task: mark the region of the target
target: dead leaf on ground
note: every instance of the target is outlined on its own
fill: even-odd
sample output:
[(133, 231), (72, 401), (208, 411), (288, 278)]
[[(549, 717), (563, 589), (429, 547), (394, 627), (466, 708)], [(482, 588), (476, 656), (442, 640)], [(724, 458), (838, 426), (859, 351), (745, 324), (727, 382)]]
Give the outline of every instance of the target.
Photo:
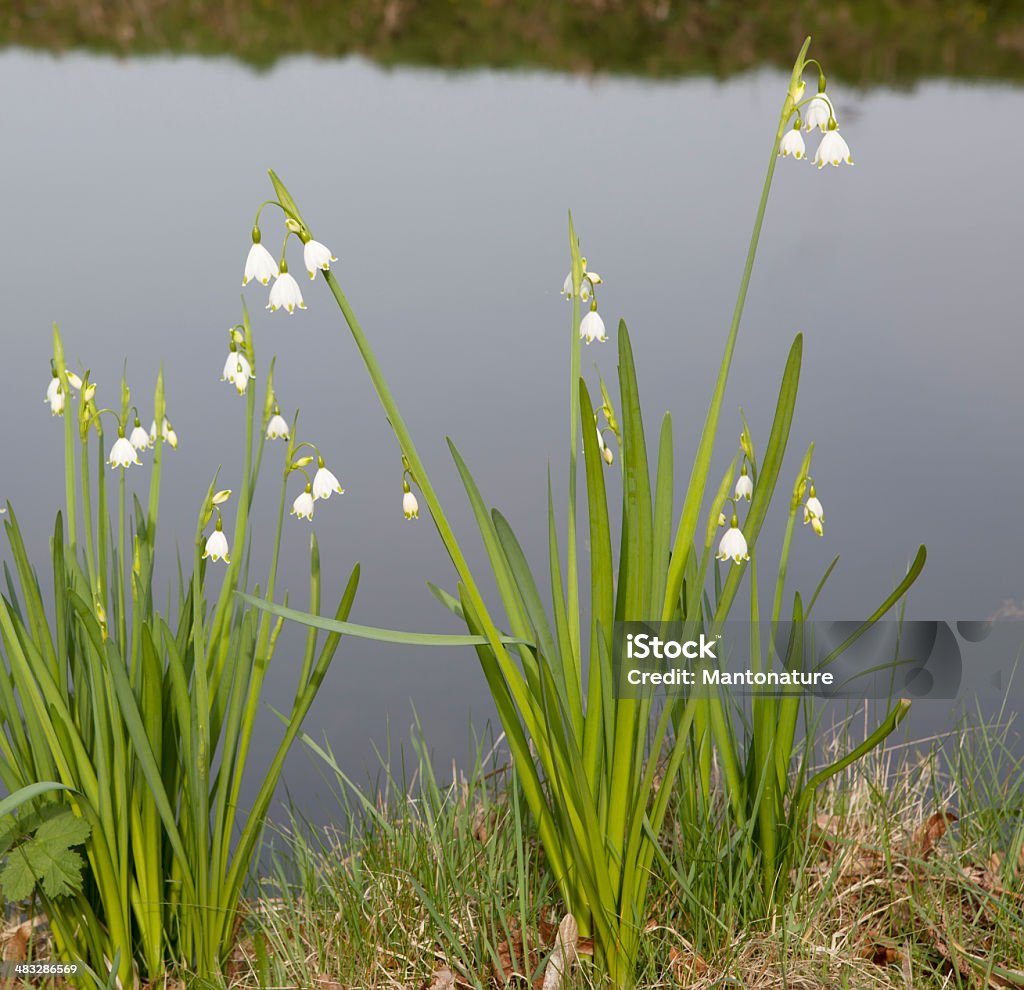
[(434, 970), (430, 981), (423, 986), (422, 990), (455, 990), (456, 984), (456, 978), (454, 972), (448, 967), (440, 967)]
[(915, 840), (920, 856), (927, 859), (946, 832), (949, 825), (957, 821), (957, 816), (950, 812), (943, 811), (933, 813), (915, 836)]
[(503, 986), (515, 977), (528, 978), (536, 971), (540, 963), (539, 955), (526, 944), (514, 918), (510, 920), (508, 938), (501, 941), (497, 947), (497, 963), (491, 966), (496, 983)]
[(571, 968), (576, 959), (576, 945), (578, 941), (578, 926), (572, 914), (566, 914), (560, 923), (555, 936), (553, 948), (545, 968), (541, 990), (560, 990), (563, 977)]
[(4, 961), (16, 962), (25, 961), (28, 957), (28, 950), (31, 943), (34, 930), (46, 919), (40, 915), (20, 923), (9, 926), (0, 933), (0, 957)]
[(677, 983), (685, 985), (695, 981), (707, 973), (708, 965), (701, 955), (697, 952), (684, 939), (684, 946), (682, 950), (673, 946), (669, 951), (669, 960), (672, 977)]
[(861, 955), (879, 967), (901, 962), (902, 956), (894, 942), (877, 934), (868, 932), (865, 938), (865, 943)]

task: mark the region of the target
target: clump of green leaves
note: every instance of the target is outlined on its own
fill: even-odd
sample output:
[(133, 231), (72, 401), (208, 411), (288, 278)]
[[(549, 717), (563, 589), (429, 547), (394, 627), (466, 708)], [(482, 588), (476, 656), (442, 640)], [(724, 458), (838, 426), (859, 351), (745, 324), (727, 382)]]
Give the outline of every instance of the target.
[[(418, 488), (456, 572), (456, 594), (432, 587), (435, 596), (468, 627), (462, 642), (476, 648), (544, 854), (582, 937), (593, 937), (595, 967), (619, 990), (634, 987), (655, 869), (667, 866), (660, 839), (674, 787), (685, 792), (687, 822), (708, 819), (713, 763), (717, 760), (728, 792), (735, 835), (727, 855), (763, 892), (746, 922), (772, 916), (789, 875), (794, 835), (805, 826), (817, 788), (890, 735), (910, 705), (900, 701), (860, 748), (817, 773), (792, 775), (800, 697), (756, 696), (750, 724), (721, 691), (629, 698), (615, 691), (614, 627), (625, 620), (682, 625), (684, 639), (720, 632), (749, 576), (751, 629), (756, 631), (761, 615), (757, 582), (758, 538), (775, 493), (791, 433), (804, 341), (797, 334), (787, 358), (764, 458), (758, 467), (746, 423), (743, 451), (755, 477), (742, 532), (731, 523), (743, 551), (713, 555), (720, 515), (738, 467), (735, 459), (716, 489), (710, 474), (724, 395), (781, 140), (804, 104), (809, 37), (796, 59), (778, 123), (721, 364), (678, 513), (671, 416), (663, 417), (655, 457), (649, 457), (631, 340), (624, 321), (618, 331), (620, 416), (602, 383), (602, 406), (595, 409), (581, 371), (581, 340), (607, 339), (570, 215), (571, 272), (563, 290), (572, 299), (569, 382), (568, 497), (563, 558), (550, 481), (547, 512), (548, 553), (540, 570), (533, 569), (505, 514), (490, 508), (455, 444), (448, 443), (476, 523), (504, 615), (484, 598), (483, 585), (449, 519), (369, 342), (332, 270), (321, 273), (343, 315), (396, 436), (409, 482)], [(259, 607), (316, 628), (418, 645), (453, 645), (455, 637), (360, 629), (263, 601)], [(771, 617), (773, 629), (782, 617), (790, 539), (808, 476), (810, 449), (793, 488), (784, 547), (777, 566)], [(619, 553), (614, 551), (608, 464), (603, 432), (594, 428), (602, 415), (619, 440), (621, 479)], [(751, 666), (774, 662), (802, 671), (809, 661), (798, 634), (780, 657), (751, 635)], [(923, 547), (903, 580), (830, 660), (900, 600), (925, 564)], [(312, 235), (290, 193), (272, 171), (270, 177), (289, 229), (307, 241)], [(581, 565), (577, 498), (581, 436), (589, 559)], [(806, 614), (798, 594), (793, 598), (793, 625), (798, 632)], [(590, 298), (590, 312), (581, 318), (580, 297)], [(712, 561), (725, 556), (726, 574)]]

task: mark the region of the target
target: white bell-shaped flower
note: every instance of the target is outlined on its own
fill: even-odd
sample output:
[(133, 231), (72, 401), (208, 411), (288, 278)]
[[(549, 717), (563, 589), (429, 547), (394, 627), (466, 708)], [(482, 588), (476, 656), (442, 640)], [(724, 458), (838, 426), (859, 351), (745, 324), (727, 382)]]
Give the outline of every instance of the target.
[(812, 482), (809, 492), (809, 496), (804, 506), (804, 524), (810, 524), (817, 535), (823, 535), (823, 529), (824, 515), (822, 503), (817, 496), (815, 487)]
[(222, 532), (222, 521), (218, 515), (217, 528), (207, 539), (202, 557), (211, 559), (215, 562), (221, 559), (230, 564), (229, 547), (226, 535)]
[(134, 428), (129, 436), (129, 441), (137, 451), (144, 451), (149, 447), (151, 442), (149, 434), (136, 417)]
[[(582, 258), (584, 266), (584, 271), (581, 278), (580, 289), (580, 299), (584, 302), (588, 302), (593, 291), (593, 286), (602, 284), (603, 280), (599, 274), (595, 272), (587, 271), (585, 267), (586, 260)], [(572, 273), (570, 272), (566, 277), (563, 283), (561, 294), (570, 302), (572, 298)]]
[(293, 502), (291, 513), (299, 519), (305, 519), (311, 521), (313, 517), (314, 505), (314, 499), (312, 493), (311, 485), (307, 484), (304, 490)]
[[(174, 449), (178, 446), (178, 436), (166, 417), (164, 417), (161, 429), (161, 434), (163, 441), (167, 443)], [(149, 431), (150, 443), (152, 445), (156, 444), (157, 432), (156, 420), (153, 420)]]
[(779, 151), (779, 156), (785, 158), (791, 156), (797, 160), (803, 159), (806, 155), (806, 146), (802, 135), (798, 126), (787, 132), (780, 142)]
[(136, 449), (128, 439), (124, 436), (123, 432), (119, 432), (119, 436), (112, 446), (108, 456), (108, 463), (111, 468), (127, 468), (131, 465), (141, 465)]
[(280, 413), (276, 412), (269, 421), (267, 426), (266, 435), (267, 439), (279, 439), (288, 440), (290, 435), (290, 429), (288, 423)]
[(312, 492), (314, 499), (320, 499), (327, 500), (332, 493), (343, 494), (344, 490), (336, 476), (324, 466), (323, 459), (319, 458), (318, 470), (314, 476), (312, 484)]
[(317, 241), (311, 239), (304, 244), (303, 255), (304, 263), (311, 279), (315, 278), (315, 274), (318, 269), (326, 271), (330, 270), (330, 262), (337, 260), (329, 248)]
[(734, 513), (729, 530), (723, 535), (716, 558), (720, 560), (731, 560), (738, 565), (749, 558), (747, 542), (742, 532), (738, 527), (738, 520)]
[(804, 110), (803, 117), (805, 130), (809, 132), (815, 128), (820, 128), (821, 132), (825, 133), (833, 116), (830, 101), (826, 98), (819, 94), (811, 99)]
[(839, 133), (838, 129), (834, 128), (828, 131), (820, 142), (813, 161), (820, 169), (829, 164), (837, 167), (842, 163), (853, 165), (849, 146)]
[(407, 481), (403, 481), (403, 501), (402, 503), (404, 516), (407, 520), (414, 519), (418, 519), (419, 507), (418, 501), (415, 495), (411, 490)]
[(298, 282), (288, 273), (286, 264), (282, 263), (281, 270), (271, 289), (267, 308), (274, 312), (280, 309), (286, 310), (291, 316), (297, 308), (306, 309)]
[(752, 480), (748, 475), (746, 463), (743, 464), (741, 474), (736, 483), (734, 493), (735, 500), (744, 499), (750, 501), (753, 491), (753, 484)]
[(250, 380), (255, 378), (247, 357), (242, 353), (235, 350), (231, 350), (226, 360), (222, 374), (221, 380), (230, 382), (236, 389), (239, 395), (244, 395), (247, 389)]
[(614, 463), (614, 453), (607, 445), (605, 441), (602, 429), (600, 427), (596, 427), (598, 446), (600, 454), (605, 463), (610, 466)]
[(44, 401), (48, 402), (53, 416), (62, 415), (65, 404), (65, 397), (63, 388), (58, 377), (55, 374), (51, 379), (46, 391)]
[(607, 337), (605, 326), (603, 320), (597, 311), (592, 309), (585, 315), (581, 321), (579, 330), (580, 338), (585, 340), (588, 345), (594, 341), (605, 341)]
[(279, 272), (278, 263), (262, 244), (254, 242), (251, 247), (246, 260), (244, 272), (243, 286), (254, 279), (265, 285), (269, 284), (270, 279), (278, 276)]

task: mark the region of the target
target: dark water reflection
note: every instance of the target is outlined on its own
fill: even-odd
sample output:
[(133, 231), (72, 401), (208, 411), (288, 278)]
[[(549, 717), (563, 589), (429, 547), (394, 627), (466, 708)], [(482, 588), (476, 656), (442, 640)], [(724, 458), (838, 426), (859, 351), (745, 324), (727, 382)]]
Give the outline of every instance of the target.
[[(716, 369), (783, 84), (780, 74), (654, 84), (484, 72), (456, 77), (298, 59), (258, 78), (233, 64), (187, 60), (126, 61), (7, 53), (0, 57), (0, 85), (20, 96), (5, 107), (5, 318), (2, 494), (14, 502), (40, 565), (62, 494), (60, 430), (43, 407), (52, 320), (111, 400), (124, 355), (140, 401), (164, 359), (172, 417), (182, 442), (166, 469), (163, 533), (185, 544), (209, 478), (219, 464), (228, 487), (240, 469), (241, 402), (219, 380), (227, 328), (239, 318), (240, 275), (255, 206), (270, 193), (264, 169), (272, 165), (287, 180), (318, 234), (341, 258), (336, 270), (375, 346), (459, 528), (472, 527), (443, 438), (453, 434), (488, 498), (506, 512), (532, 560), (545, 560), (546, 465), (563, 485), (568, 310), (557, 294), (567, 266), (565, 209), (572, 206), (587, 256), (607, 281), (600, 299), (607, 320), (629, 319), (650, 430), (672, 409), (680, 464), (693, 451)], [(876, 606), (923, 541), (930, 559), (907, 610), (920, 617), (984, 618), (1024, 595), (1017, 497), (1024, 486), (1024, 466), (1017, 449), (1022, 414), (1019, 233), (1024, 216), (1018, 178), (1024, 90), (934, 82), (909, 93), (835, 93), (857, 167), (819, 173), (806, 163), (780, 165), (727, 399), (723, 438), (739, 436), (741, 405), (763, 447), (785, 354), (795, 331), (805, 331), (804, 371), (786, 478), (791, 480), (806, 442), (816, 441), (814, 472), (829, 521), (824, 540), (797, 532), (791, 586), (810, 590), (835, 552), (843, 557), (817, 609), (822, 616), (854, 618)], [(423, 586), (429, 578), (451, 589), (451, 570), (429, 523), (402, 520), (399, 453), (324, 285), (308, 287), (308, 311), (292, 318), (262, 312), (264, 291), (250, 289), (261, 368), (276, 353), (278, 390), (287, 409), (301, 404), (300, 433), (321, 445), (348, 492), (316, 510), (327, 598), (337, 596), (354, 561), (364, 566), (355, 620), (410, 629), (456, 629)], [(413, 702), (441, 761), (466, 755), (472, 716), (479, 728), (491, 709), (472, 651), (423, 650), (346, 641), (309, 720), (358, 780), (374, 761), (372, 744), (406, 738)], [(304, 752), (288, 764), (288, 789), (316, 818), (329, 816), (318, 771)], [(302, 632), (287, 630), (272, 669), (269, 702), (286, 704), (301, 657)], [(304, 598), (308, 528), (288, 520), (282, 568), (297, 602)], [(256, 560), (269, 561), (280, 453), (274, 450), (256, 517)], [(583, 369), (614, 375), (615, 354), (609, 344), (586, 349)], [(279, 728), (268, 713), (255, 758), (266, 759)], [(949, 718), (947, 702), (918, 717), (922, 732)], [(782, 529), (778, 512), (766, 526), (773, 547)]]

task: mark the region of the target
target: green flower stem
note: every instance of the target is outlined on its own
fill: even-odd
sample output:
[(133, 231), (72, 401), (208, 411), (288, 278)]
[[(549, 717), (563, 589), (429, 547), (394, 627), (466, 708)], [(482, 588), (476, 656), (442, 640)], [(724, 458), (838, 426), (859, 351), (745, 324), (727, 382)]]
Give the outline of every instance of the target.
[[(251, 501), (251, 487), (254, 481), (253, 472), (253, 450), (255, 407), (255, 390), (249, 387), (246, 392), (246, 428), (245, 455), (242, 479), (242, 490), (239, 497), (231, 559), (223, 582), (214, 617), (209, 643), (211, 653), (216, 652), (213, 678), (216, 683), (227, 660), (229, 643), (226, 633), (234, 605), (233, 594), (238, 588), (242, 560), (245, 555), (244, 549)], [(251, 330), (248, 311), (243, 299), (243, 323), (246, 339), (251, 341)]]
[(127, 653), (127, 637), (124, 578), (126, 565), (125, 557), (126, 537), (125, 503), (126, 489), (126, 468), (119, 468), (118, 535), (118, 558), (117, 562), (118, 572), (116, 576), (116, 590), (118, 602), (118, 612), (119, 646), (123, 653)]
[(77, 544), (76, 481), (74, 443), (74, 426), (71, 416), (71, 405), (66, 373), (65, 357), (57, 323), (53, 323), (53, 338), (54, 362), (61, 388), (64, 395), (64, 448), (65, 470), (65, 503), (67, 519), (69, 547), (74, 551)]
[[(788, 91), (773, 140), (766, 176), (764, 181), (724, 352), (712, 399), (704, 424), (670, 563), (662, 619), (669, 622), (676, 607), (682, 585), (686, 563), (702, 500), (714, 445), (726, 384), (747, 294), (777, 159), (779, 142), (785, 134), (794, 106), (792, 95)], [(807, 37), (793, 67), (790, 90), (794, 90), (802, 73), (810, 41)]]
[(88, 436), (81, 444), (81, 485), (83, 517), (86, 530), (85, 549), (90, 588), (95, 589), (97, 585), (97, 578), (95, 564), (95, 546), (91, 504), (91, 482), (89, 461)]
[(107, 585), (108, 534), (109, 524), (106, 489), (106, 464), (104, 454), (104, 439), (100, 419), (95, 420), (98, 438), (97, 453), (97, 489), (98, 493), (96, 538), (97, 542), (97, 587), (93, 589), (96, 596), (106, 607), (108, 603), (106, 597)]
[(154, 399), (154, 420), (156, 424), (155, 439), (153, 445), (152, 464), (147, 515), (147, 541), (150, 554), (150, 574), (146, 575), (146, 587), (151, 589), (151, 574), (154, 557), (161, 485), (163, 450), (163, 422), (166, 416), (166, 401), (163, 368), (161, 363), (158, 373)]
[[(792, 493), (777, 573), (771, 616), (770, 637), (771, 649), (774, 649), (778, 624), (781, 614), (792, 536), (800, 506), (799, 490), (801, 479), (807, 476), (815, 445), (811, 443), (806, 453)], [(772, 722), (775, 735), (775, 750), (776, 778), (780, 795), (785, 788), (788, 780), (790, 760), (792, 756), (791, 747), (787, 740), (791, 738), (790, 727), (795, 728), (799, 697), (798, 690), (792, 687), (783, 699), (775, 699)]]
[[(578, 243), (570, 211), (569, 218), (570, 251), (572, 262), (571, 280), (572, 290), (572, 316), (570, 330), (570, 389), (569, 500), (567, 522), (567, 565), (566, 578), (567, 600), (567, 622), (571, 646), (570, 660), (576, 668), (580, 654), (580, 629), (576, 524), (577, 494), (577, 459), (580, 413), (579, 384), (581, 356), (581, 343), (579, 337), (580, 313), (580, 290), (583, 272)], [(572, 683), (579, 684), (578, 670)]]

